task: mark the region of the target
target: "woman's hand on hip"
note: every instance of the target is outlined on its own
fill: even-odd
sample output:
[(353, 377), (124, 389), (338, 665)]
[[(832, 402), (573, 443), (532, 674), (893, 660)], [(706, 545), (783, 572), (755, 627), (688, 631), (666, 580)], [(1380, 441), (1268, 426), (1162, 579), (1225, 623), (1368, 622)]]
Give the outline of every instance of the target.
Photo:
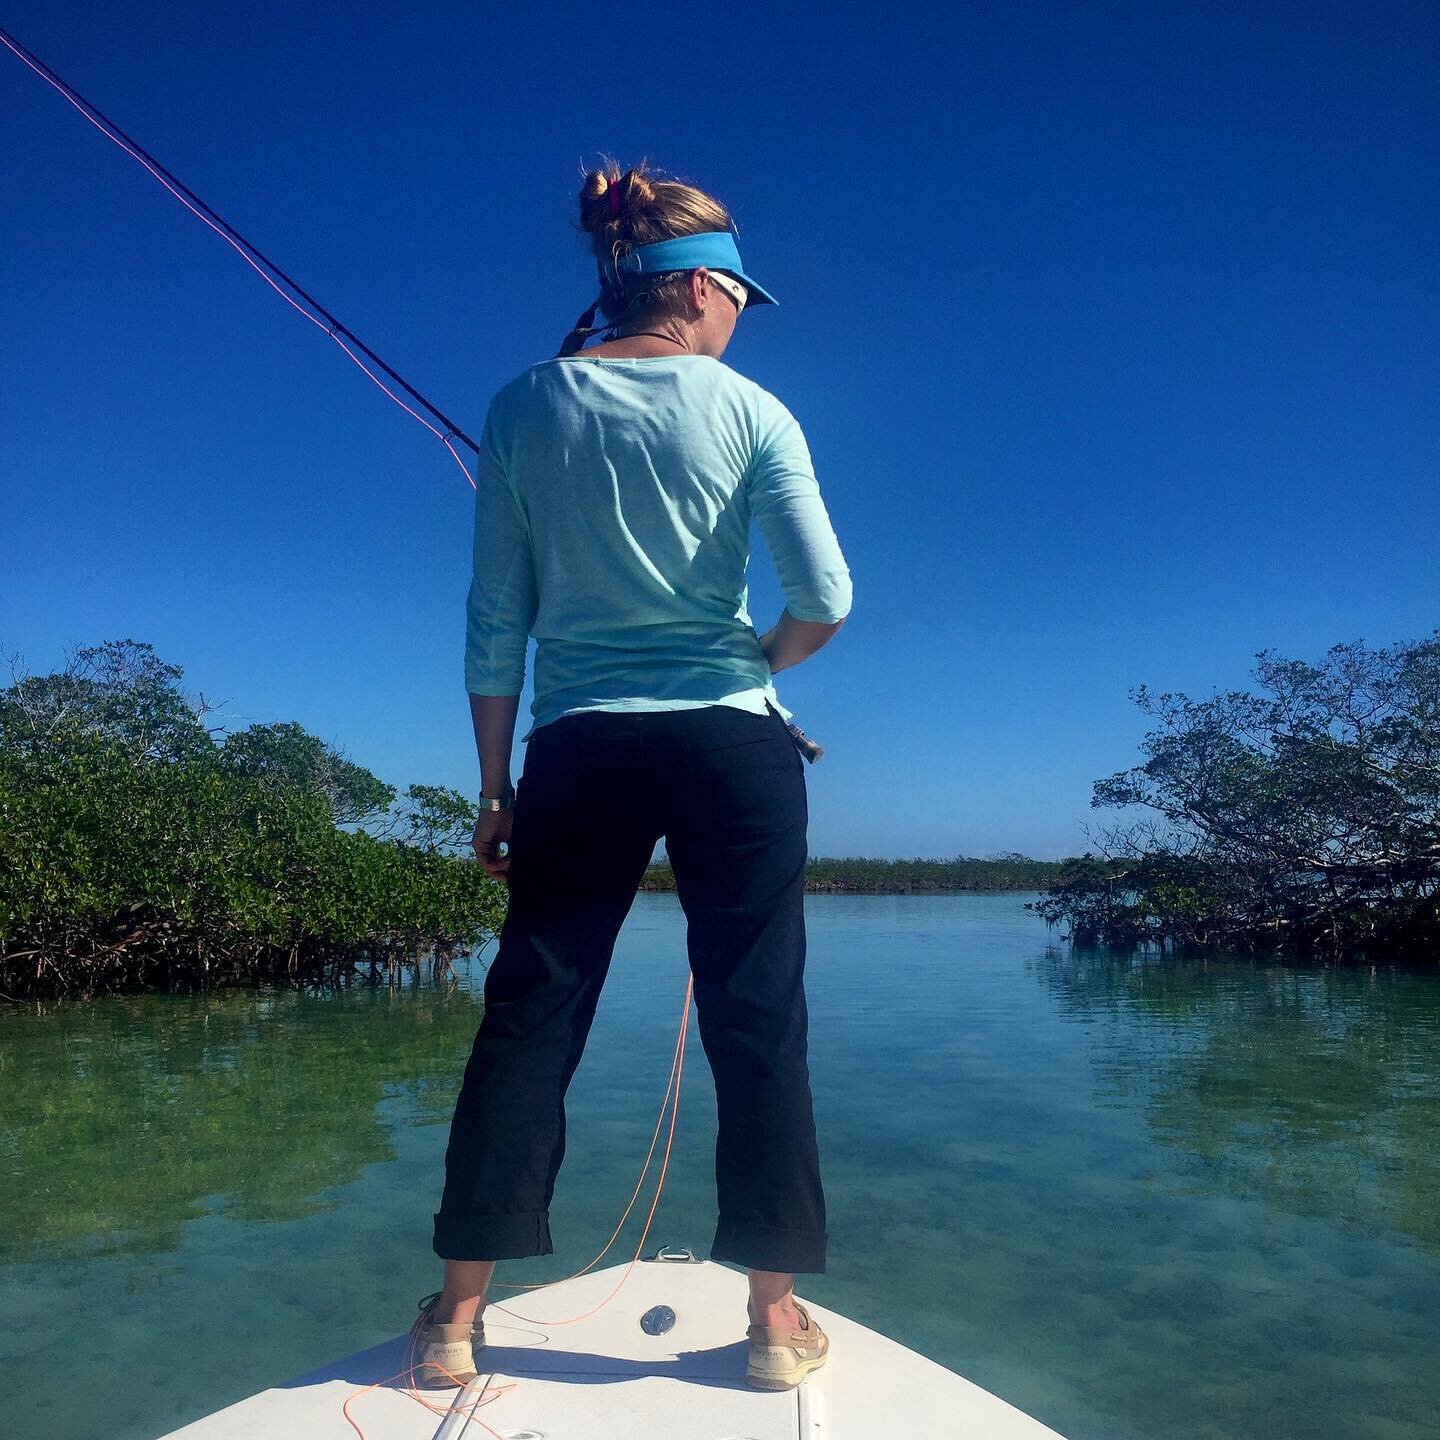
[(508, 871), (511, 854), (500, 855), (499, 847), (502, 842), (508, 846), (513, 822), (513, 809), (498, 811), (481, 810), (471, 840), (477, 858), (485, 867), (489, 875), (508, 886)]

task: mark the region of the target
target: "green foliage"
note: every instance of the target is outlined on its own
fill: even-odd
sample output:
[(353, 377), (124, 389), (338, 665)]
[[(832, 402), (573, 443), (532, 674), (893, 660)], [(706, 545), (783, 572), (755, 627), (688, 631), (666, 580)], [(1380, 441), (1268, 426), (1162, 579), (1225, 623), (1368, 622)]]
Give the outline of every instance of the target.
[[(0, 695), (0, 989), (7, 994), (81, 994), (142, 988), (182, 989), (265, 980), (300, 983), (364, 974), (373, 978), (425, 960), (443, 971), (455, 954), (495, 933), (503, 916), (503, 890), (474, 863), (446, 852), (468, 820), (464, 799), (437, 787), (411, 787), (409, 811), (388, 813), (394, 790), (293, 725), (257, 727), (218, 743), (177, 687), (181, 671), (158, 662), (149, 647), (127, 641), (80, 653), (65, 674), (18, 682)], [(383, 819), (384, 832), (341, 830), (336, 819)]]
[(64, 670), (44, 677), (23, 677), (0, 693), (0, 750), (29, 750), (63, 746), (76, 736), (107, 737), (141, 761), (181, 761), (207, 753), (214, 744), (202, 721), (205, 705), (192, 706), (177, 686), (183, 671), (160, 661), (150, 645), (125, 640), (77, 650)]
[(473, 833), (477, 816), (477, 808), (458, 792), (448, 788), (414, 784), (405, 792), (409, 807), (402, 820), (405, 844), (427, 851), (449, 851), (466, 845)]
[(1131, 697), (1162, 726), (1145, 737), (1146, 763), (1095, 783), (1092, 805), (1146, 809), (1154, 814), (1109, 834), (1099, 857), (1090, 853), (1067, 861), (1058, 884), (1034, 908), (1053, 924), (1068, 920), (1074, 941), (1126, 946), (1150, 942), (1190, 949), (1214, 947), (1348, 958), (1411, 957), (1433, 961), (1440, 953), (1440, 630), (1423, 641), (1370, 651), (1362, 643), (1334, 645), (1320, 667), (1260, 652), (1254, 676), (1267, 695), (1232, 691), (1202, 700), (1140, 688)]
[(388, 810), (396, 795), (394, 790), (292, 721), (274, 725), (255, 725), (227, 739), (221, 755), (235, 773), (252, 779), (274, 779), (326, 797), (335, 824), (362, 822)]

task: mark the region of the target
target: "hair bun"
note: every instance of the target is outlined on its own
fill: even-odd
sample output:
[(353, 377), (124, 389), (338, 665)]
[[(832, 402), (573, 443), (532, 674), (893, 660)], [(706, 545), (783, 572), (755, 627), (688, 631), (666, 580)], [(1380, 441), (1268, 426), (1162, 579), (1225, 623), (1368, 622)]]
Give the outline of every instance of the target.
[(610, 225), (619, 225), (637, 210), (655, 205), (660, 193), (649, 177), (648, 168), (643, 162), (622, 173), (614, 160), (608, 160), (605, 168), (587, 172), (580, 193), (581, 224), (584, 230), (592, 233)]
[(619, 180), (618, 173), (613, 177), (604, 170), (586, 172), (580, 193), (580, 216), (583, 229), (588, 232), (594, 232), (609, 220), (609, 199), (608, 194), (611, 184)]

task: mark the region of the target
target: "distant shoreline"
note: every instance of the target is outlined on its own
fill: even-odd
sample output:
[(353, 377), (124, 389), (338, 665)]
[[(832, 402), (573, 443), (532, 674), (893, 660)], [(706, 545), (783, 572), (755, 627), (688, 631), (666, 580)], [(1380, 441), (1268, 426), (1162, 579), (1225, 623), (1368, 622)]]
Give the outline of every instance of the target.
[[(961, 857), (945, 860), (916, 859), (900, 860), (861, 858), (814, 858), (807, 863), (804, 885), (805, 893), (868, 894), (911, 894), (996, 893), (1042, 891), (1056, 881), (1062, 863), (1033, 860), (1018, 854), (988, 859)], [(667, 861), (650, 865), (639, 886), (640, 891), (661, 892), (676, 890), (673, 872)]]

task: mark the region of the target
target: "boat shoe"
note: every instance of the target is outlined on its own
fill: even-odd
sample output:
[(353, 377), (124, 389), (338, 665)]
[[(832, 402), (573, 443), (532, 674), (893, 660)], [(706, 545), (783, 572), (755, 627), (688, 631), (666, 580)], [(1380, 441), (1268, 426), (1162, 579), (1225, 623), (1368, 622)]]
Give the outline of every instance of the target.
[(756, 1388), (770, 1390), (787, 1390), (797, 1387), (806, 1375), (824, 1365), (828, 1356), (828, 1337), (801, 1303), (796, 1300), (795, 1307), (801, 1322), (799, 1327), (751, 1324), (748, 1330), (749, 1350), (746, 1374), (747, 1383)]
[(453, 1388), (465, 1385), (476, 1378), (475, 1351), (485, 1348), (484, 1320), (468, 1323), (436, 1324), (432, 1318), (441, 1292), (436, 1292), (419, 1301), (420, 1313), (410, 1330), (410, 1380), (413, 1385), (426, 1388)]

